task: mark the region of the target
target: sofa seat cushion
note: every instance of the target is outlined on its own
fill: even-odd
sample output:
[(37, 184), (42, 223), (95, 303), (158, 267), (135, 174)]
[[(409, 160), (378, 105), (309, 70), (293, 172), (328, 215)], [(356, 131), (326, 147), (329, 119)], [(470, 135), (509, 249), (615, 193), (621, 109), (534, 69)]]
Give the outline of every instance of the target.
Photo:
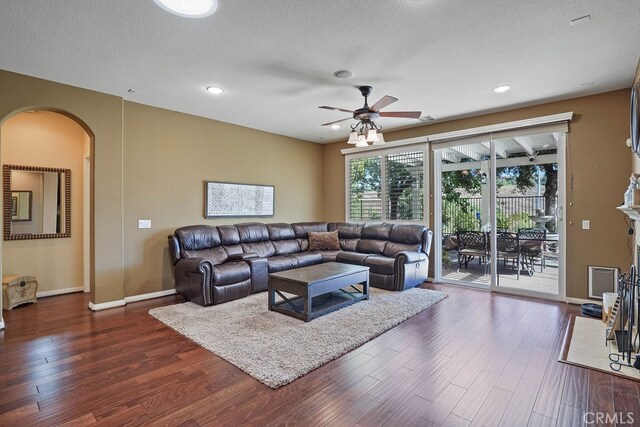
[(223, 286), (213, 286), (212, 290), (213, 304), (218, 304), (241, 298), (245, 297), (250, 295), (251, 291), (251, 280), (244, 280), (244, 281), (237, 283), (227, 285)]
[(250, 279), (251, 273), (249, 266), (245, 261), (234, 261), (214, 266), (213, 271), (213, 284), (217, 286), (227, 285), (241, 282)]
[(293, 269), (298, 267), (298, 260), (294, 257), (290, 255), (281, 255), (277, 256), (274, 256), (267, 258), (268, 268), (268, 272), (271, 273), (276, 272)]
[(371, 255), (367, 254), (363, 254), (355, 252), (340, 252), (336, 257), (336, 262), (342, 262), (350, 264), (360, 265), (364, 265), (365, 260)]
[(302, 267), (319, 264), (323, 262), (323, 257), (321, 252), (300, 252), (298, 253), (294, 253), (290, 255), (295, 258), (298, 262), (298, 267)]
[(342, 252), (340, 251), (319, 251), (319, 252), (322, 256), (322, 262), (336, 262), (337, 260), (337, 255)]
[(394, 274), (394, 263), (395, 259), (393, 258), (377, 256), (370, 256), (365, 259), (364, 265), (369, 267), (371, 272), (373, 273), (390, 275)]

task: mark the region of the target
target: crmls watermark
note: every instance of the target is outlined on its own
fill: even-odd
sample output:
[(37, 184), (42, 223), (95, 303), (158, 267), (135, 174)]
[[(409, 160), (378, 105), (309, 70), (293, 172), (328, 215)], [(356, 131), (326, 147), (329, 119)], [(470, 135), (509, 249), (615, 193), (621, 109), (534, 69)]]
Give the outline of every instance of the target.
[(614, 413), (598, 412), (586, 412), (583, 416), (583, 421), (588, 425), (634, 425), (634, 412), (618, 412)]

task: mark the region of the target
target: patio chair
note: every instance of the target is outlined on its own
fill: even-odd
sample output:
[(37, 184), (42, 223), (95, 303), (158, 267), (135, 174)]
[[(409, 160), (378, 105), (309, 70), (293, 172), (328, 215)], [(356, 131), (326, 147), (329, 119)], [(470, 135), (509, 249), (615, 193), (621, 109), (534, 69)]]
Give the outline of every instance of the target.
[(457, 231), (456, 235), (457, 239), (457, 247), (459, 267), (458, 271), (463, 266), (468, 269), (468, 264), (474, 257), (478, 258), (479, 265), (483, 262), (485, 262), (485, 274), (488, 274), (488, 262), (487, 262), (489, 255), (486, 233), (478, 231)]
[(544, 269), (545, 259), (544, 260), (545, 252), (544, 248), (546, 239), (546, 229), (536, 228), (523, 228), (518, 230), (517, 235), (520, 247), (521, 256), (527, 267), (530, 276), (534, 274), (535, 261), (540, 259), (541, 271), (542, 273)]
[(521, 255), (519, 242), (517, 233), (503, 232), (498, 232), (496, 236), (497, 248), (497, 254), (498, 260), (503, 259), (505, 267), (507, 260), (511, 260), (517, 270), (517, 278), (519, 281), (521, 266)]

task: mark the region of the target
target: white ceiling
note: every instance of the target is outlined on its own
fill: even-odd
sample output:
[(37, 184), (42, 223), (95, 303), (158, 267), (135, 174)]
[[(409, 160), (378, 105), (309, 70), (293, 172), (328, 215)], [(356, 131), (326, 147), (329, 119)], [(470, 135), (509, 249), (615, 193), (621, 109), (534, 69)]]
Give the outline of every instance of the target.
[[(400, 99), (382, 111), (417, 110), (441, 120), (631, 87), (640, 52), (640, 5), (637, 0), (281, 0), (219, 0), (218, 12), (205, 19), (186, 19), (166, 13), (151, 0), (0, 0), (0, 68), (119, 96), (125, 99), (321, 143), (347, 138), (348, 126), (336, 131), (319, 125), (348, 116), (344, 113), (318, 109), (321, 104), (351, 109), (362, 107), (363, 100), (355, 85), (371, 84), (374, 88), (370, 104), (386, 94)], [(381, 119), (384, 129), (413, 126), (421, 122), (409, 119)], [(331, 75), (338, 69), (353, 70), (355, 78), (340, 81)], [(222, 96), (209, 95), (204, 87), (215, 84), (226, 89)], [(509, 83), (513, 89), (501, 95), (493, 92), (492, 87)], [(570, 20), (590, 14), (588, 23), (571, 26)], [(131, 88), (138, 90), (134, 95), (126, 92)]]

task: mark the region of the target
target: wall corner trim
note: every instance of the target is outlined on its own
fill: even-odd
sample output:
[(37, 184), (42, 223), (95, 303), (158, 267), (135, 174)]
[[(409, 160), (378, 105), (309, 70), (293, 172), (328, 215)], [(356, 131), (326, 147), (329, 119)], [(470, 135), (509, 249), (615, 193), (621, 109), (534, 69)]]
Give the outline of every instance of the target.
[(151, 299), (172, 295), (177, 293), (175, 289), (169, 289), (167, 290), (159, 291), (150, 293), (131, 296), (128, 296), (121, 300), (112, 301), (108, 302), (95, 304), (89, 301), (89, 308), (93, 311), (98, 311), (113, 308), (126, 306), (129, 303)]

